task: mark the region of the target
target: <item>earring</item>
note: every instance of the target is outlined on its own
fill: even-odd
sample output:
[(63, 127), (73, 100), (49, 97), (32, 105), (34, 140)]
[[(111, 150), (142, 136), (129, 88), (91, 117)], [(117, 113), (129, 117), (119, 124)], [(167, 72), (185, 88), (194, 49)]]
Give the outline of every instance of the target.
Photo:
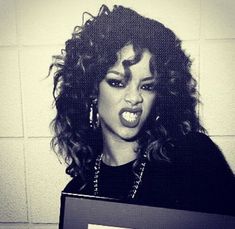
[(158, 114), (155, 119), (155, 121), (158, 121), (160, 117)]
[(96, 120), (95, 125), (97, 129), (100, 125), (100, 120), (98, 110), (96, 113)]
[(94, 113), (93, 108), (94, 104), (92, 102), (90, 106), (89, 117), (89, 124), (92, 129), (93, 127), (93, 111)]
[(98, 128), (100, 123), (99, 120), (99, 114), (97, 108), (97, 99), (93, 99), (90, 105), (89, 114), (89, 123), (90, 127), (94, 130)]

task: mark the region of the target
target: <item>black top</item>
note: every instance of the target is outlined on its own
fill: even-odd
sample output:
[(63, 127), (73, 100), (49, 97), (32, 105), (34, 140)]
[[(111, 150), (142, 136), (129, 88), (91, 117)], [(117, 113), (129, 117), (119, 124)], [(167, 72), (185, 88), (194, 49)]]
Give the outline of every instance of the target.
[[(171, 162), (161, 161), (147, 162), (144, 173), (143, 178), (133, 202), (140, 204), (179, 209), (216, 213), (235, 215), (235, 181), (234, 176), (218, 147), (212, 142), (210, 138), (203, 134), (199, 133), (191, 133), (187, 135), (180, 137), (175, 143), (174, 149), (171, 153)], [(132, 170), (132, 161), (124, 165), (114, 167), (101, 163), (99, 179), (99, 195), (103, 196), (116, 198), (124, 200), (127, 196), (133, 185), (134, 177)], [(93, 181), (94, 171), (92, 171), (86, 187), (81, 191), (79, 191), (82, 185), (81, 181), (77, 178), (73, 178), (65, 188), (63, 192), (93, 195)]]

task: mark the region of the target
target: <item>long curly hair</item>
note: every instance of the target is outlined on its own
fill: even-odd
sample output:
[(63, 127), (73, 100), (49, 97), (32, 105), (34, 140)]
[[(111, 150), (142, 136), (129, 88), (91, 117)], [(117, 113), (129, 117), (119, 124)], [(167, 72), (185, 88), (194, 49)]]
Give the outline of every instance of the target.
[(51, 124), (55, 134), (51, 142), (53, 149), (65, 158), (68, 165), (66, 172), (73, 177), (78, 175), (85, 181), (90, 170), (91, 164), (102, 150), (102, 130), (99, 128), (95, 130), (89, 126), (89, 112), (92, 101), (98, 93), (98, 86), (110, 67), (114, 65), (117, 60), (117, 52), (127, 44), (133, 44), (137, 62), (139, 60), (144, 49), (148, 49), (152, 55), (150, 69), (156, 79), (155, 88), (157, 95), (156, 103), (141, 133), (138, 137), (139, 146), (137, 164), (142, 154), (147, 151), (148, 160), (164, 160), (170, 162), (171, 158), (170, 152), (174, 145), (174, 141), (178, 136), (185, 135), (193, 131), (205, 131), (199, 121), (196, 110), (196, 106), (198, 102), (198, 93), (196, 89), (196, 82), (190, 73), (191, 61), (182, 49), (181, 42), (172, 31), (159, 22), (143, 17), (131, 9), (116, 5), (111, 12), (106, 5), (102, 5), (97, 16), (93, 16), (82, 25), (75, 27), (72, 38), (67, 41), (65, 49), (60, 55), (55, 56), (55, 62), (50, 66), (58, 68), (54, 76), (54, 88), (53, 92), (57, 114)]

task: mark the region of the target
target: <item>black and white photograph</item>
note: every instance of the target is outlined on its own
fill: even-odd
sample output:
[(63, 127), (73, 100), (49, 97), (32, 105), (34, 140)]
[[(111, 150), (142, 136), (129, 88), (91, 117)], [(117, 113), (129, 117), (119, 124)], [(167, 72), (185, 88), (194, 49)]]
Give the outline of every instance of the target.
[(0, 210), (0, 229), (75, 229), (180, 228), (235, 228), (235, 78), (235, 2), (231, 0), (195, 0), (147, 1), (121, 0), (117, 1), (45, 0), (0, 0), (0, 73), (1, 81), (0, 99), (1, 103), (0, 120), (0, 177), (1, 181)]

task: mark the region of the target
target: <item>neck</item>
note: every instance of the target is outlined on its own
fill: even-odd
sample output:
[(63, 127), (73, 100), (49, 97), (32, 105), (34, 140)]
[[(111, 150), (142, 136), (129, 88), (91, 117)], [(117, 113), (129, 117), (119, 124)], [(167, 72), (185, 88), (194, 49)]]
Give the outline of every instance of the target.
[(135, 150), (137, 146), (137, 141), (129, 142), (119, 138), (118, 139), (116, 138), (112, 135), (103, 135), (103, 154), (102, 161), (106, 164), (112, 166), (117, 166), (125, 164), (136, 159), (137, 157)]

